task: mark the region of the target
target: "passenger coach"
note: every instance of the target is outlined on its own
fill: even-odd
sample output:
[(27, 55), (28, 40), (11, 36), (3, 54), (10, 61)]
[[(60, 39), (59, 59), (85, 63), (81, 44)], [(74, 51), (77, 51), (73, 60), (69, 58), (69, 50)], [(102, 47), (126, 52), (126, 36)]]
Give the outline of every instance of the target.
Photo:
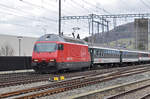
[(110, 64), (114, 65), (118, 65), (120, 62), (120, 51), (117, 49), (108, 48), (95, 46), (89, 46), (90, 54), (91, 52), (91, 57), (92, 59), (91, 60), (94, 65), (96, 64), (99, 65), (108, 65), (108, 63), (110, 67)]

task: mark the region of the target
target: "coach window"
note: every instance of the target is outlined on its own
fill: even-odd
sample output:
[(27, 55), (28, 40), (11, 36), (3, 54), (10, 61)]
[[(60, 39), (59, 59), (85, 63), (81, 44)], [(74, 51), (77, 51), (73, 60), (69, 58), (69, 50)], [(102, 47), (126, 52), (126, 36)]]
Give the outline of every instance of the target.
[(113, 49), (113, 57), (115, 57), (115, 51)]
[(115, 58), (115, 51), (113, 51), (114, 55)]
[(142, 52), (142, 57), (144, 57), (144, 54)]
[(106, 58), (108, 55), (108, 50), (106, 50), (105, 52), (106, 54)]
[(105, 50), (103, 50), (103, 57), (105, 57)]
[(118, 57), (118, 51), (116, 51), (116, 57)]
[(105, 50), (105, 55), (107, 58), (107, 50)]
[(109, 52), (109, 56), (111, 57), (111, 49)]
[(116, 51), (116, 57), (118, 57), (118, 51)]
[(102, 58), (102, 50), (100, 50), (100, 55)]
[(123, 57), (125, 57), (125, 52), (123, 52)]
[(102, 55), (102, 50), (100, 48), (100, 58)]
[(111, 53), (112, 51), (112, 57), (114, 57), (114, 51), (112, 49)]
[(133, 53), (131, 51), (130, 54), (132, 56), (129, 56), (133, 58)]
[(99, 52), (98, 55), (100, 58), (101, 54), (101, 50), (99, 48)]
[(114, 51), (112, 51), (112, 55), (114, 58)]
[(110, 50), (108, 50), (108, 55), (110, 58)]
[(97, 49), (97, 57), (99, 57), (99, 49)]
[(112, 58), (112, 51), (110, 49), (110, 55)]
[(126, 57), (126, 53), (124, 51), (123, 53), (123, 57)]
[(126, 52), (126, 58), (130, 55), (128, 54), (130, 53)]
[(95, 49), (95, 54), (97, 57), (98, 50), (99, 49)]
[(102, 50), (102, 57), (104, 57), (104, 50)]
[(96, 55), (96, 49), (94, 49), (94, 53), (93, 53), (95, 57)]
[(101, 57), (101, 50), (99, 48), (99, 57)]
[(128, 51), (126, 55), (127, 55), (127, 59), (129, 57), (130, 53)]
[(96, 51), (96, 56), (98, 56), (98, 48)]
[(115, 51), (116, 56), (117, 58), (117, 51)]
[(103, 53), (101, 49), (101, 58), (103, 55)]
[(112, 54), (111, 49), (109, 52), (111, 57), (112, 57)]
[(113, 51), (111, 49), (111, 57), (113, 57)]
[(113, 51), (114, 55), (115, 58), (115, 51)]
[(125, 56), (127, 59), (128, 55), (128, 52), (125, 52)]
[(117, 57), (117, 51), (115, 51), (115, 57)]
[(116, 53), (116, 58), (117, 56), (117, 51), (115, 51)]
[(99, 56), (99, 50), (98, 48), (96, 54), (98, 58)]
[(112, 50), (110, 50), (110, 54), (112, 58)]
[(113, 57), (115, 57), (115, 51), (113, 51)]

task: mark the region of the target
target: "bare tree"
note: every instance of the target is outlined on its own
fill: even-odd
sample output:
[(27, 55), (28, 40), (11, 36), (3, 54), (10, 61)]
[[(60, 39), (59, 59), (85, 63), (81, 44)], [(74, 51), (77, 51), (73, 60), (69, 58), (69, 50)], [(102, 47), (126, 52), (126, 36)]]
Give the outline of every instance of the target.
[(0, 51), (0, 55), (3, 56), (13, 56), (14, 54), (14, 50), (10, 45), (6, 43), (6, 45), (5, 43), (2, 47), (1, 45)]

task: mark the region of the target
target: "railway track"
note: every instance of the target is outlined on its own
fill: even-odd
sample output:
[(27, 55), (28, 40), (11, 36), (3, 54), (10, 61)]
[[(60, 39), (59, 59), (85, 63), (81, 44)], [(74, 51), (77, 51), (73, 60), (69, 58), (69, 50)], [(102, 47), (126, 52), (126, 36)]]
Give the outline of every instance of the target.
[[(133, 99), (134, 96), (134, 99), (148, 99), (149, 96), (150, 98), (150, 94), (147, 94), (147, 92), (148, 91), (145, 91), (145, 90), (149, 89), (150, 91), (150, 84), (145, 85), (141, 86), (140, 86), (134, 89), (133, 89), (126, 91), (123, 92), (109, 97), (106, 97), (106, 99)], [(144, 94), (146, 94), (147, 95), (142, 96), (142, 94)], [(139, 83), (138, 81), (136, 84)], [(145, 93), (143, 91), (143, 89), (145, 92)]]
[(140, 99), (150, 99), (150, 94), (149, 93), (145, 95)]
[(110, 87), (104, 88), (93, 92), (85, 93), (87, 94), (82, 94), (70, 97), (69, 99), (79, 99), (83, 98), (82, 99), (86, 98), (88, 99), (89, 97), (91, 98), (98, 99), (96, 98), (103, 99), (149, 99), (150, 95), (149, 93), (150, 87), (150, 78), (146, 79), (143, 79), (135, 81), (129, 82), (123, 84), (115, 85)]
[[(94, 74), (92, 73), (97, 74), (97, 73), (101, 74), (109, 72), (118, 71), (119, 71), (123, 69), (124, 70), (133, 69), (139, 67), (139, 68), (143, 68), (142, 66), (144, 65), (138, 65), (140, 66), (127, 67), (123, 67), (113, 68), (98, 70), (90, 70), (82, 72), (67, 73), (59, 74), (44, 74), (28, 73), (22, 73), (16, 74), (18, 73), (12, 74), (4, 74), (0, 75), (0, 88), (5, 87), (14, 86), (24, 84), (34, 83), (34, 82), (49, 81), (47, 80), (51, 77), (57, 76), (55, 77), (60, 76), (62, 75), (66, 77), (64, 78), (70, 78), (80, 76), (85, 76), (89, 74)], [(150, 66), (148, 65), (150, 64), (146, 65), (146, 66)]]
[(84, 87), (90, 85), (92, 85), (98, 83), (103, 82), (117, 78), (122, 77), (133, 75), (141, 73), (150, 71), (150, 67), (141, 67), (139, 68), (124, 70), (122, 70), (114, 72), (109, 73), (111, 72), (109, 72), (104, 74), (103, 75), (99, 73), (95, 74), (90, 74), (92, 75), (85, 76), (78, 78), (70, 80), (62, 81), (63, 82), (58, 82), (50, 84), (40, 86), (27, 89), (23, 90), (19, 90), (17, 91), (11, 92), (0, 94), (0, 98), (4, 98), (14, 96), (21, 95), (23, 92), (23, 94), (28, 93), (37, 92), (29, 95), (27, 95), (16, 97), (16, 99), (22, 99), (20, 98), (29, 99), (34, 98), (41, 97), (53, 94), (62, 92), (78, 88)]

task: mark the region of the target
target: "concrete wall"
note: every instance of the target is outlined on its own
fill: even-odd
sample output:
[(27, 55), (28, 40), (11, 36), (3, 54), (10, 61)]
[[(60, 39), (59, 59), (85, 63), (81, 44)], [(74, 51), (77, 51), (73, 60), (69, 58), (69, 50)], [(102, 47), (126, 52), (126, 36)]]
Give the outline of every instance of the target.
[[(10, 50), (11, 53), (13, 49), (13, 55), (11, 56), (19, 56), (19, 41), (17, 37), (18, 36), (4, 35), (0, 34), (0, 53), (2, 53), (2, 47), (4, 49), (8, 48), (12, 50)], [(28, 37), (23, 37), (21, 40), (20, 46), (21, 44), (20, 48), (21, 46), (21, 54), (20, 52), (21, 56), (31, 56), (32, 54), (33, 47), (35, 42), (37, 39), (38, 38)], [(0, 56), (6, 56), (4, 54), (0, 54)], [(9, 53), (8, 56), (10, 56)]]

